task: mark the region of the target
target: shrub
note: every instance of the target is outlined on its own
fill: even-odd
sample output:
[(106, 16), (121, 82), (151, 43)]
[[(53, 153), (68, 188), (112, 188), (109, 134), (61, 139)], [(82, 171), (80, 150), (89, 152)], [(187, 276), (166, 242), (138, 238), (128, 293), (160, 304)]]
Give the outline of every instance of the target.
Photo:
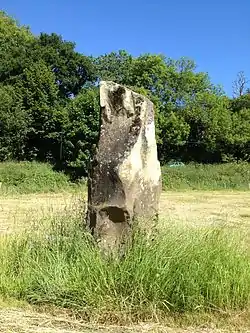
[(186, 189), (195, 190), (221, 190), (225, 189), (244, 190), (249, 190), (250, 178), (250, 163), (230, 163), (226, 164), (210, 165), (195, 164), (191, 164), (180, 167), (173, 168), (166, 166), (162, 167), (163, 181), (163, 190), (182, 190)]
[(70, 183), (67, 176), (65, 174), (53, 171), (52, 166), (48, 164), (39, 163), (35, 162), (4, 162), (0, 164), (0, 181), (2, 184), (0, 191), (3, 193), (23, 193), (46, 192), (53, 192), (69, 188), (70, 187)]

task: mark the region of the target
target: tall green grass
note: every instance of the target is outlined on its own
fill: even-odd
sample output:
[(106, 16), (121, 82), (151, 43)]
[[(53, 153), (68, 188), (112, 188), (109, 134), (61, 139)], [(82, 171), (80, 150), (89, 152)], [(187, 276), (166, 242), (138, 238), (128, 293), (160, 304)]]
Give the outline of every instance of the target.
[(89, 235), (82, 231), (82, 220), (75, 212), (75, 215), (40, 221), (29, 230), (17, 235), (1, 237), (0, 244), (0, 296), (24, 300), (34, 304), (49, 304), (79, 310), (87, 316), (114, 318), (118, 320), (126, 314), (131, 320), (152, 318), (153, 314), (163, 317), (175, 312), (201, 312), (215, 310), (235, 310), (250, 309), (250, 261), (249, 244), (239, 232), (225, 228), (188, 228), (168, 224), (152, 239), (137, 231), (123, 258), (116, 257), (108, 258), (101, 255)]
[(72, 187), (67, 176), (63, 173), (55, 172), (49, 164), (33, 162), (2, 162), (0, 165), (0, 184), (1, 182), (0, 194), (5, 194), (46, 192), (55, 192), (59, 191), (66, 190)]
[(226, 163), (228, 164), (209, 165), (195, 164), (191, 164), (180, 167), (172, 167), (165, 166), (162, 168), (163, 188), (165, 190), (250, 190), (250, 163)]
[[(231, 164), (211, 165), (200, 165), (190, 164), (183, 167), (178, 167), (172, 168), (165, 166), (162, 167), (163, 190), (250, 190), (250, 163), (229, 163)], [(54, 171), (51, 165), (37, 162), (4, 162), (0, 164), (0, 194), (34, 193), (45, 192), (53, 192), (75, 190), (79, 189), (80, 182), (73, 184), (67, 176), (63, 173)], [(85, 185), (80, 187), (82, 189)]]

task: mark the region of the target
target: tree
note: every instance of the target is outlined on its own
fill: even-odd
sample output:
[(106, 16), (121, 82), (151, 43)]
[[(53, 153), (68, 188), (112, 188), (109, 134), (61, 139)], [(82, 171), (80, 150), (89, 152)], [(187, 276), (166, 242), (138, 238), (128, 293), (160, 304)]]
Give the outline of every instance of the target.
[(65, 41), (58, 35), (54, 33), (50, 35), (43, 33), (36, 37), (32, 35), (28, 28), (19, 26), (16, 21), (2, 12), (0, 12), (0, 56), (1, 60), (0, 67), (0, 82), (13, 83), (23, 73), (24, 69), (39, 61), (44, 61), (45, 63), (55, 75), (55, 81), (59, 87), (60, 97), (65, 98), (75, 95), (79, 92), (86, 82), (95, 80), (94, 71), (94, 67), (90, 58), (83, 55), (75, 51), (75, 44), (71, 42)]
[(15, 78), (19, 76), (23, 72), (24, 68), (28, 67), (30, 63), (29, 53), (33, 46), (35, 42), (35, 37), (31, 33), (28, 28), (19, 26), (17, 22), (13, 19), (8, 16), (3, 12), (0, 11), (0, 74), (0, 82), (7, 84), (15, 84)]
[(68, 122), (63, 131), (63, 159), (65, 168), (70, 172), (72, 177), (74, 178), (87, 175), (90, 160), (94, 152), (95, 147), (97, 143), (99, 132), (99, 115), (100, 111), (99, 100), (99, 90), (95, 86), (90, 89), (82, 89), (76, 98), (72, 99), (66, 108), (68, 116)]
[(221, 162), (225, 147), (229, 141), (229, 133), (231, 133), (232, 127), (231, 114), (229, 108), (229, 101), (227, 97), (223, 96), (218, 96), (209, 92), (202, 92), (197, 95), (195, 100), (190, 102), (186, 109), (184, 110), (183, 114), (185, 121), (190, 125), (190, 130), (185, 149), (182, 153), (184, 158), (187, 160), (192, 161), (192, 160), (205, 163)]
[[(1, 58), (0, 69), (0, 81), (3, 85), (15, 87), (17, 89), (20, 103), (20, 118), (24, 110), (28, 122), (23, 130), (26, 139), (25, 144), (23, 158), (45, 160), (49, 160), (55, 164), (59, 165), (63, 163), (62, 152), (62, 142), (65, 129), (68, 125), (69, 118), (67, 104), (71, 102), (71, 98), (76, 96), (82, 88), (82, 87), (95, 78), (91, 59), (76, 52), (74, 43), (64, 41), (61, 36), (53, 33), (50, 35), (42, 33), (39, 37), (34, 37), (26, 27), (19, 26), (17, 22), (5, 14), (0, 12), (0, 54)], [(4, 98), (6, 102), (1, 109), (12, 110), (18, 120), (19, 119), (17, 114), (19, 108), (15, 108), (14, 98), (12, 94), (8, 100), (5, 92)], [(7, 119), (11, 118), (6, 116), (5, 125), (2, 124), (2, 130), (1, 134), (4, 136), (4, 128), (7, 129)], [(6, 133), (4, 138), (2, 138), (2, 145), (7, 139)], [(24, 125), (20, 120), (20, 125)], [(1, 114), (3, 119), (4, 113)], [(9, 103), (9, 107), (5, 106)]]
[(23, 105), (22, 101), (22, 97), (18, 88), (13, 86), (7, 85), (0, 85), (0, 150), (0, 161), (11, 159), (24, 159), (24, 152), (27, 138), (29, 119), (28, 115)]
[(238, 97), (231, 100), (231, 109), (233, 113), (236, 113), (243, 109), (250, 109), (250, 94), (245, 94), (243, 95)]
[(50, 156), (54, 156), (54, 150), (60, 151), (54, 146), (58, 146), (57, 138), (58, 140), (58, 134), (61, 130), (62, 126), (61, 122), (64, 117), (59, 114), (64, 112), (58, 101), (58, 94), (59, 96), (58, 88), (55, 82), (55, 76), (43, 61), (38, 62), (33, 64), (25, 70), (18, 83), (18, 86), (22, 94), (23, 104), (29, 115), (29, 120), (30, 118), (28, 137), (26, 148), (26, 156), (29, 158), (35, 158), (41, 160), (47, 160), (51, 158)]
[(232, 139), (230, 149), (231, 154), (237, 158), (238, 159), (244, 160), (249, 162), (250, 160), (250, 107), (249, 109), (243, 108), (243, 109), (238, 112), (239, 113), (234, 113), (232, 119), (233, 124), (232, 129)]
[(250, 161), (250, 94), (245, 94), (241, 96), (232, 100), (230, 104), (230, 108), (232, 113), (232, 128), (230, 132), (230, 143), (227, 148), (228, 150), (228, 154), (236, 159), (240, 159)]
[(187, 142), (190, 131), (190, 126), (181, 115), (176, 114), (175, 112), (170, 112), (167, 117), (160, 115), (158, 121), (158, 125), (160, 129), (160, 133), (158, 141), (158, 146), (159, 156), (162, 163), (165, 163), (172, 159), (180, 159), (181, 155), (181, 151), (183, 147)]
[(75, 51), (75, 44), (71, 42), (65, 41), (58, 35), (54, 33), (50, 34), (42, 33), (37, 40), (38, 44), (36, 49), (34, 52), (34, 58), (38, 59), (42, 59), (55, 75), (55, 80), (59, 88), (60, 96), (66, 98), (77, 95), (87, 81), (91, 81), (95, 79), (94, 72), (94, 68), (91, 59)]
[(124, 50), (121, 50), (117, 52), (111, 52), (110, 54), (106, 54), (93, 59), (93, 63), (95, 67), (97, 75), (98, 81), (102, 80), (113, 81), (119, 84), (123, 84), (125, 85), (129, 84), (130, 80), (131, 64), (132, 66), (133, 57)]
[(239, 97), (243, 95), (247, 92), (247, 85), (249, 81), (248, 80), (245, 75), (243, 71), (241, 71), (237, 74), (237, 78), (233, 82), (233, 97), (235, 98)]

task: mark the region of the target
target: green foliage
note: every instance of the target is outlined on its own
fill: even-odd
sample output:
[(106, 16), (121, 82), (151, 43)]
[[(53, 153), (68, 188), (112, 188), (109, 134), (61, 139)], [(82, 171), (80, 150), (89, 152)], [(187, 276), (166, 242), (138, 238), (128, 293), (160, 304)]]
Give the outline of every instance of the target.
[[(157, 121), (157, 129), (159, 149), (159, 157), (162, 162), (167, 162), (169, 159), (181, 157), (185, 160), (192, 160), (206, 162), (221, 161), (225, 145), (229, 142), (226, 133), (231, 130), (231, 116), (228, 99), (224, 97), (220, 89), (212, 85), (206, 73), (195, 73), (195, 63), (189, 59), (183, 58), (175, 61), (167, 58), (161, 55), (154, 55), (146, 54), (134, 59), (126, 53), (121, 52), (117, 54), (113, 53), (109, 55), (102, 56), (97, 59), (98, 67), (98, 74), (101, 79), (109, 78), (133, 88), (137, 91), (144, 88), (144, 93), (153, 101), (156, 107)], [(106, 66), (108, 61), (110, 66)]]
[(237, 114), (233, 114), (232, 120), (233, 120), (232, 136), (233, 138), (234, 149), (239, 151), (240, 149), (240, 155), (246, 158), (244, 159), (250, 160), (250, 108), (248, 109), (244, 109), (246, 108), (240, 110)]
[(31, 33), (28, 28), (19, 26), (15, 20), (5, 14), (4, 12), (0, 11), (0, 60), (1, 58), (0, 67), (0, 83), (13, 83), (18, 75), (22, 74), (24, 68), (28, 66), (30, 62), (30, 51), (35, 41), (35, 37)]
[(55, 133), (61, 132), (62, 125), (59, 120), (58, 113), (60, 113), (60, 106), (57, 99), (58, 93), (58, 88), (55, 82), (55, 77), (43, 61), (41, 61), (31, 65), (29, 68), (25, 69), (19, 84), (21, 92), (22, 90), (23, 103), (30, 117), (28, 138), (26, 148), (26, 156), (30, 158), (37, 158), (40, 160), (49, 160), (49, 154), (53, 155), (53, 151), (51, 151), (56, 143), (54, 139)]
[[(249, 190), (250, 182), (250, 167), (248, 163), (227, 163), (219, 165), (214, 165), (190, 164), (179, 167), (162, 166), (162, 172), (163, 190)], [(4, 162), (0, 164), (0, 182), (2, 182), (0, 193), (30, 193), (56, 191), (64, 190), (68, 191), (72, 188), (78, 189), (78, 185), (73, 185), (70, 181), (68, 177), (61, 173), (52, 170), (52, 166), (48, 164), (33, 162)], [(78, 145), (72, 147), (69, 142), (65, 141), (64, 144), (69, 146), (72, 151), (76, 150), (76, 156), (78, 156), (73, 165), (67, 165), (66, 168), (73, 179), (79, 178), (86, 173), (85, 167), (88, 167), (87, 163), (89, 156), (82, 156), (78, 149)], [(87, 179), (82, 178), (83, 182)]]
[(105, 316), (115, 314), (115, 318), (119, 320), (119, 314), (126, 314), (129, 319), (144, 320), (153, 314), (164, 317), (176, 312), (202, 312), (220, 309), (222, 311), (248, 309), (250, 304), (250, 271), (249, 245), (244, 236), (233, 229), (219, 228), (189, 228), (164, 221), (164, 229), (151, 241), (141, 232), (135, 232), (132, 243), (128, 247), (124, 258), (113, 257), (112, 260), (102, 257), (89, 235), (83, 233), (79, 227), (82, 223), (82, 211), (51, 219), (53, 220), (36, 221), (30, 229), (23, 233), (13, 235), (0, 240), (0, 259), (2, 266), (0, 273), (0, 295), (28, 301), (33, 304), (48, 304), (80, 310), (93, 318), (100, 316), (105, 308)]
[(173, 111), (168, 114), (167, 117), (160, 113), (158, 120), (158, 125), (160, 129), (160, 133), (158, 143), (159, 156), (162, 163), (164, 163), (170, 160), (170, 158), (178, 158), (180, 154), (180, 151), (187, 141), (190, 133), (190, 125), (185, 120), (182, 115), (177, 114)]
[(22, 100), (22, 96), (20, 92), (14, 87), (9, 85), (5, 86), (0, 84), (0, 148), (0, 160), (15, 159), (20, 159), (24, 157), (24, 150), (25, 148), (28, 129), (29, 118), (28, 114), (23, 105)]
[[(0, 144), (0, 160), (14, 158), (44, 161), (49, 161), (61, 168), (69, 163), (62, 161), (62, 146), (63, 134), (68, 127), (69, 119), (67, 104), (71, 104), (71, 98), (77, 95), (85, 84), (94, 77), (93, 67), (91, 59), (76, 52), (74, 43), (65, 41), (59, 36), (55, 34), (42, 34), (37, 37), (33, 36), (27, 28), (21, 27), (11, 18), (1, 12), (0, 19), (0, 54), (1, 58), (0, 71), (0, 85), (2, 100), (0, 107)], [(11, 127), (10, 114), (16, 118)], [(15, 125), (19, 132), (13, 133)], [(6, 97), (8, 88), (10, 97)], [(19, 144), (15, 144), (21, 135)], [(20, 111), (18, 115), (18, 107)]]
[(174, 168), (166, 166), (162, 167), (162, 175), (163, 189), (166, 190), (249, 190), (250, 182), (250, 165), (247, 163), (226, 163), (228, 164), (214, 165), (210, 165), (192, 164)]
[(155, 118), (159, 157), (162, 164), (174, 159), (186, 162), (217, 163), (228, 161), (250, 161), (250, 96), (247, 90), (244, 74), (238, 77), (237, 86), (241, 90), (238, 98), (230, 99), (224, 95), (222, 89), (212, 84), (207, 73), (197, 72), (195, 62), (187, 58), (171, 59), (163, 55), (145, 54), (135, 57), (123, 50), (94, 58), (83, 55), (75, 51), (75, 43), (63, 40), (60, 35), (42, 33), (38, 36), (34, 36), (27, 27), (20, 26), (17, 22), (3, 12), (0, 12), (0, 98), (0, 161), (10, 159), (48, 161), (59, 169), (68, 171), (73, 177), (86, 176), (89, 162), (98, 140), (99, 122), (99, 101), (97, 84), (102, 80), (111, 80), (129, 87), (151, 99), (155, 106)]
[(99, 90), (96, 88), (83, 89), (74, 100), (67, 104), (68, 123), (64, 130), (64, 144), (63, 159), (66, 164), (66, 168), (74, 178), (81, 176), (86, 176), (89, 166), (90, 159), (93, 154), (99, 133)]
[(249, 94), (238, 97), (240, 98), (235, 99), (231, 102), (232, 118), (232, 128), (230, 132), (230, 143), (227, 148), (228, 150), (228, 155), (233, 157), (237, 160), (241, 160), (250, 161), (250, 94)]
[(51, 165), (34, 162), (5, 162), (0, 164), (0, 184), (1, 182), (0, 194), (30, 193), (43, 192), (56, 192), (70, 189), (72, 185), (71, 185), (67, 176), (62, 173), (56, 172), (52, 169)]
[(164, 85), (168, 69), (165, 62), (165, 58), (160, 55), (154, 55), (147, 54), (137, 57), (139, 58), (134, 58), (131, 70), (131, 75), (129, 79), (131, 84), (139, 87), (143, 87), (158, 97), (163, 89), (164, 89)]
[(118, 53), (112, 52), (93, 59), (93, 63), (94, 63), (97, 75), (100, 80), (104, 80), (113, 81), (120, 84), (128, 84), (130, 79), (131, 72), (131, 66), (133, 59), (131, 55), (129, 55), (125, 50), (120, 50)]
[(94, 79), (94, 70), (92, 64), (91, 59), (75, 51), (75, 44), (71, 42), (65, 41), (58, 35), (54, 33), (50, 35), (42, 33), (37, 40), (38, 44), (37, 48), (34, 52), (37, 58), (38, 59), (42, 59), (52, 71), (54, 73), (58, 87), (59, 87), (60, 95), (63, 98), (77, 95), (80, 91), (83, 85), (88, 81)]
[(231, 108), (234, 113), (237, 112), (238, 112), (243, 109), (250, 109), (250, 93), (247, 94), (239, 97), (240, 98), (235, 98), (231, 100)]
[(228, 104), (228, 99), (225, 97), (216, 95), (209, 92), (204, 92), (202, 93), (198, 93), (195, 100), (189, 103), (183, 112), (183, 116), (186, 122), (190, 126), (190, 130), (184, 154), (186, 160), (192, 160), (200, 162), (213, 162), (220, 161), (224, 148), (228, 143), (228, 139), (227, 135), (232, 131), (232, 119)]

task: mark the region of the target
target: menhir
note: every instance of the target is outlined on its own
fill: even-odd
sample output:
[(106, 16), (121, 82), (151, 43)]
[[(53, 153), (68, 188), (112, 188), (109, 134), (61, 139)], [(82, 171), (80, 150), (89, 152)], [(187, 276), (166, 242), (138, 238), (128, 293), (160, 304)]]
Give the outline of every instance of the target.
[(154, 221), (158, 214), (159, 198), (161, 191), (161, 173), (160, 164), (157, 157), (157, 148), (155, 136), (154, 111), (153, 103), (149, 99), (118, 84), (103, 81), (100, 85), (101, 124), (98, 148), (94, 158), (89, 176), (88, 189), (88, 202), (87, 223), (102, 249), (106, 250), (115, 248), (122, 244), (131, 233), (133, 222), (138, 220), (145, 221)]

